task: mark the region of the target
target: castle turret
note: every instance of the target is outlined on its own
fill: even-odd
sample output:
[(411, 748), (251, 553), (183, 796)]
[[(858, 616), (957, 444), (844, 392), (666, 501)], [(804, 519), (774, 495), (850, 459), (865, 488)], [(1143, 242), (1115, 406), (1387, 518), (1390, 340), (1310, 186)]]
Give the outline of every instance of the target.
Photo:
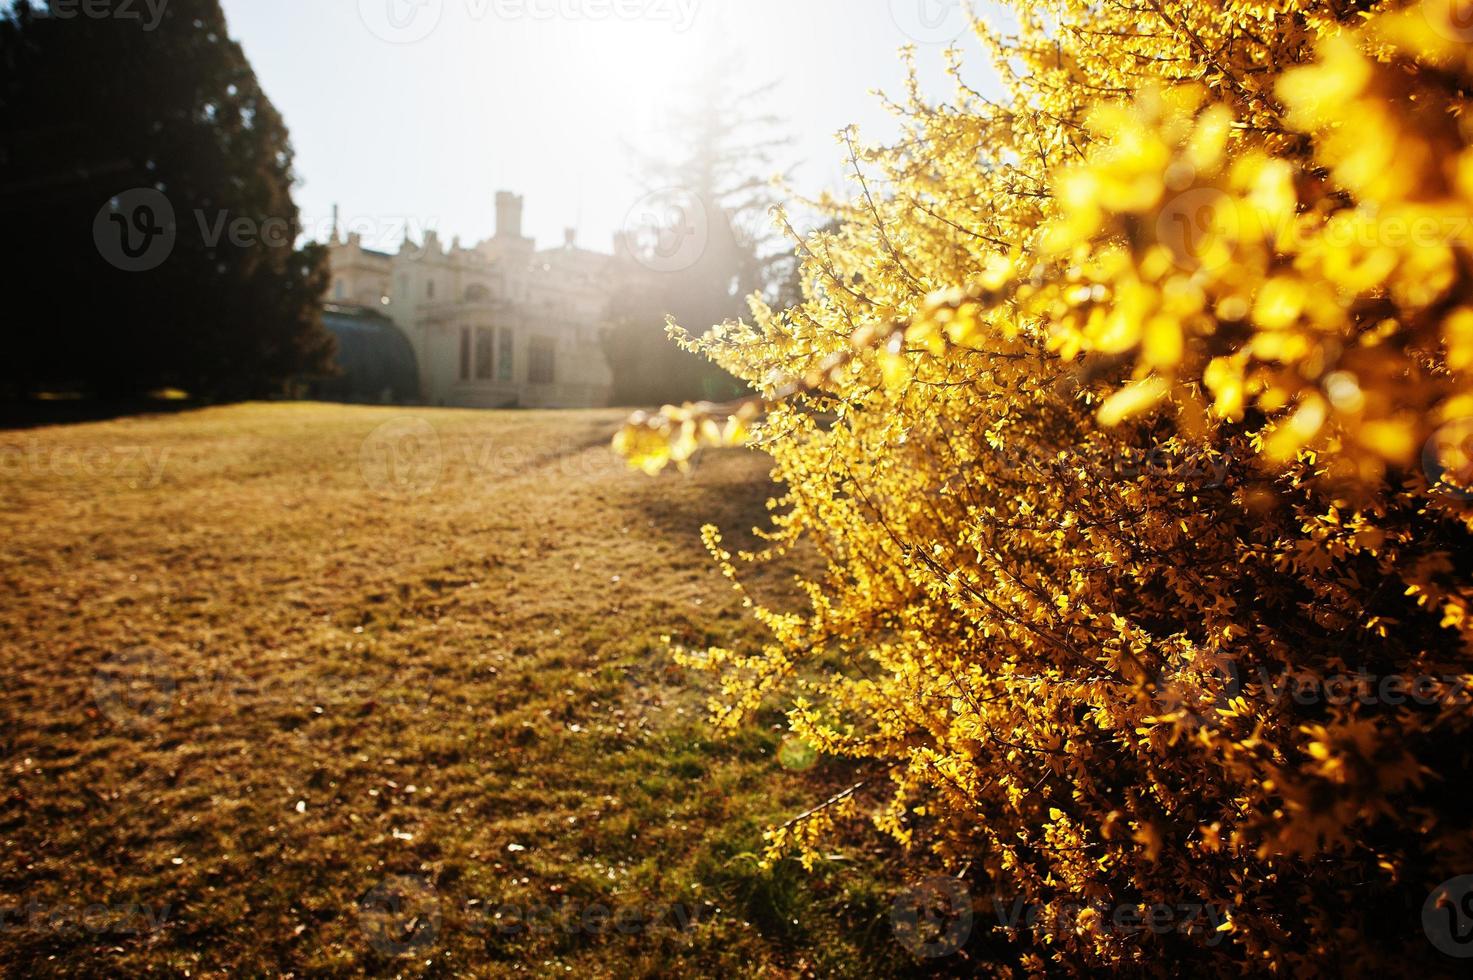
[(523, 237), (522, 230), (523, 197), (508, 191), (498, 191), (496, 195), (496, 237), (506, 239), (519, 239)]

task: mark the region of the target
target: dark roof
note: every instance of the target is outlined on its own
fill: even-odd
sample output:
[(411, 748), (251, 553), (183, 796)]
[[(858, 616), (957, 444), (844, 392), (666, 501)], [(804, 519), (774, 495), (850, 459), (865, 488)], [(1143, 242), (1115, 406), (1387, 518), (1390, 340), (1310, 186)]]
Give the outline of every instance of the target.
[(314, 396), (325, 400), (378, 403), (385, 402), (413, 402), (420, 399), (417, 360), (411, 342), (391, 320), (376, 312), (328, 305), (323, 314), (324, 324), (337, 340), (336, 366), (341, 374), (317, 381), (312, 386)]

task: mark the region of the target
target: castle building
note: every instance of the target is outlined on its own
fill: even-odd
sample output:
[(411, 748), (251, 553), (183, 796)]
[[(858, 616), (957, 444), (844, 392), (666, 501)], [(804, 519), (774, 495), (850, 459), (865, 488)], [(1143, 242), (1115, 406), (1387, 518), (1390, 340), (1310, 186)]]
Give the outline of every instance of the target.
[(358, 233), (341, 240), (335, 228), (329, 247), (332, 280), (327, 298), (330, 310), (386, 316), (406, 335), (418, 366), (419, 401), (430, 405), (493, 408), (524, 407), (594, 407), (608, 404), (613, 379), (601, 345), (615, 270), (615, 256), (578, 247), (571, 229), (560, 247), (538, 250), (532, 239), (522, 234), (523, 198), (505, 191), (497, 193), (495, 236), (467, 249), (456, 239), (446, 248), (432, 230), (419, 246), (406, 239), (396, 254), (364, 248)]

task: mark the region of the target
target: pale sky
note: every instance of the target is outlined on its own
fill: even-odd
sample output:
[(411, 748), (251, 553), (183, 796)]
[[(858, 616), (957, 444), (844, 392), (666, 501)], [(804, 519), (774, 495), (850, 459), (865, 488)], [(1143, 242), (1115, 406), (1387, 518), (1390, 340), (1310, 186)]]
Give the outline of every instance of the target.
[(680, 101), (683, 81), (717, 38), (742, 56), (738, 88), (779, 81), (769, 109), (786, 117), (801, 191), (843, 186), (843, 157), (832, 136), (850, 122), (874, 140), (893, 131), (893, 122), (870, 90), (903, 94), (900, 46), (914, 41), (927, 91), (950, 96), (941, 53), (953, 37), (968, 55), (968, 82), (987, 89), (993, 86), (956, 0), (222, 0), (233, 36), (241, 42), (268, 95), (285, 117), (297, 155), (297, 199), (307, 231), (325, 235), (334, 202), (347, 224), (379, 248), (395, 248), (407, 223), (417, 239), (427, 227), (471, 243), (493, 233), (495, 190), (509, 189), (526, 195), (526, 229), (543, 247), (561, 243), (563, 227), (577, 226), (580, 244), (605, 251), (642, 194), (626, 146), (656, 142), (667, 107)]

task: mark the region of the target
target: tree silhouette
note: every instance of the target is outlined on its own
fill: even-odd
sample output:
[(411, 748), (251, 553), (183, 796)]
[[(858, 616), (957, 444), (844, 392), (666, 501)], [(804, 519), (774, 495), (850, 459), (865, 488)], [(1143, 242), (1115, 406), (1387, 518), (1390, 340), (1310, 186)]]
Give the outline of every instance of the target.
[(24, 0), (0, 18), (0, 212), (8, 229), (6, 267), (13, 279), (44, 304), (7, 318), (5, 367), (0, 367), (0, 391), (13, 396), (58, 387), (118, 397), (170, 385), (210, 398), (252, 397), (278, 392), (294, 376), (328, 369), (333, 341), (321, 324), (320, 302), (329, 278), (321, 247), (296, 248), (300, 218), (291, 197), (293, 155), (282, 118), (262, 91), (239, 45), (231, 40), (218, 0), (172, 0), (155, 14), (142, 5), (94, 10), (67, 3), (38, 6)]
[[(612, 327), (606, 335), (606, 351), (614, 376), (614, 401), (618, 404), (650, 404), (698, 399), (725, 400), (746, 391), (746, 385), (716, 365), (680, 349), (664, 334), (667, 315), (697, 334), (710, 325), (746, 314), (746, 296), (774, 286), (791, 253), (767, 249), (771, 234), (769, 210), (775, 202), (770, 180), (778, 153), (787, 142), (779, 134), (779, 118), (751, 110), (771, 89), (771, 85), (750, 92), (729, 87), (736, 66), (731, 55), (717, 55), (695, 81), (687, 104), (671, 116), (672, 145), (659, 152), (642, 152), (639, 170), (649, 193), (633, 217), (621, 256), (629, 270), (612, 302)], [(657, 227), (642, 226), (644, 218)]]

